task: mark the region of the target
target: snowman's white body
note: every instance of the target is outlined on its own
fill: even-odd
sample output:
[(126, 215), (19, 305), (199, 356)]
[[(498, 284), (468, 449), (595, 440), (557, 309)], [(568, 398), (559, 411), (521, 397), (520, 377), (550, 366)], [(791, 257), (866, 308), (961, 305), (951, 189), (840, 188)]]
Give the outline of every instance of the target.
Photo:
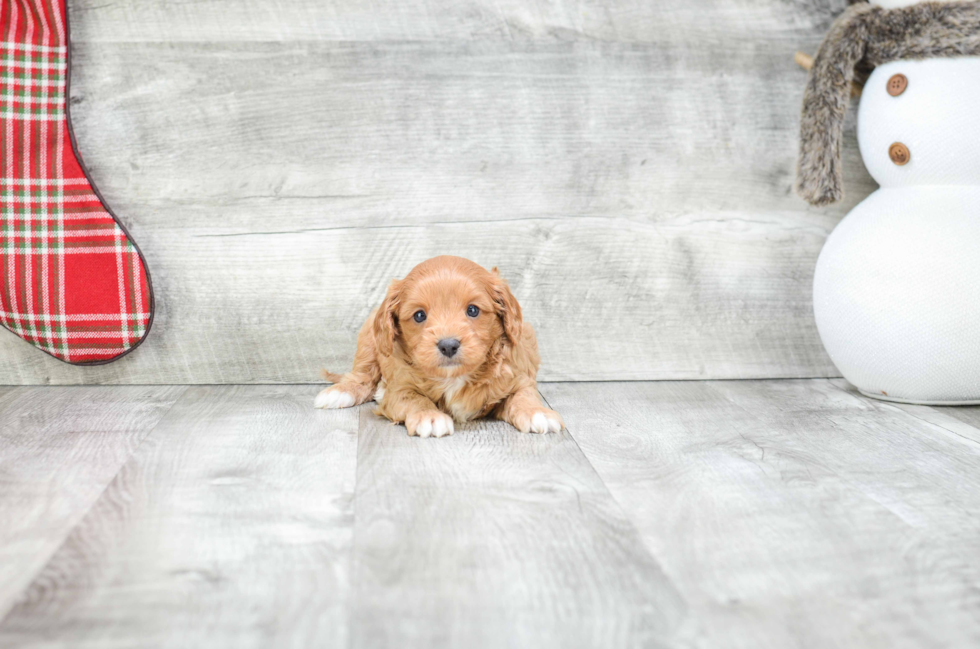
[[(845, 378), (869, 396), (919, 403), (980, 403), (980, 58), (951, 58), (916, 61), (902, 60), (878, 66), (864, 87), (858, 115), (858, 140), (864, 163), (881, 188), (856, 207), (830, 235), (818, 261), (814, 282), (814, 308), (818, 329), (828, 353)], [(911, 155), (908, 163), (899, 167), (889, 157), (889, 147), (896, 142), (906, 145)], [(896, 73), (907, 77), (908, 86), (899, 96), (891, 96), (885, 86)], [(890, 5), (911, 3), (893, 0)]]

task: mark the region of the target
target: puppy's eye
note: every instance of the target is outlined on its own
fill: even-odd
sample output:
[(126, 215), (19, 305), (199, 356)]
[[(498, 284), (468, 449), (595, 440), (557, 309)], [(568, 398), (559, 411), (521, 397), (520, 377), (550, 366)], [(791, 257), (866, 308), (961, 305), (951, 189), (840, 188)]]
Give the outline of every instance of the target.
[(420, 310), (414, 313), (413, 318), (416, 323), (421, 323), (425, 321), (427, 316), (424, 310)]
[(474, 318), (480, 315), (480, 310), (477, 306), (473, 305), (469, 305), (466, 310), (467, 316)]

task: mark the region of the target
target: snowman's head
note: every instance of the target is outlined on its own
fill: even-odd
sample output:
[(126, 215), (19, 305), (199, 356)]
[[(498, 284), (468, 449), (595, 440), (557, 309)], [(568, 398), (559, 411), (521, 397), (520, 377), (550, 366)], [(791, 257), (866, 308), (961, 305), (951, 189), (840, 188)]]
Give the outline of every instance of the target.
[[(925, 0), (877, 0), (871, 4), (876, 4), (886, 9), (899, 8), (909, 6), (923, 2)], [(931, 0), (934, 2), (952, 2), (957, 0)]]
[[(979, 2), (963, 2), (956, 0), (869, 0), (850, 0), (851, 7), (837, 20), (814, 61), (804, 96), (796, 189), (801, 196), (814, 205), (822, 205), (839, 201), (843, 195), (843, 170), (841, 152), (845, 119), (853, 82), (859, 66), (865, 68), (901, 58), (915, 58), (924, 51), (930, 57), (978, 55), (976, 35), (980, 30)], [(938, 3), (950, 5), (936, 10)]]

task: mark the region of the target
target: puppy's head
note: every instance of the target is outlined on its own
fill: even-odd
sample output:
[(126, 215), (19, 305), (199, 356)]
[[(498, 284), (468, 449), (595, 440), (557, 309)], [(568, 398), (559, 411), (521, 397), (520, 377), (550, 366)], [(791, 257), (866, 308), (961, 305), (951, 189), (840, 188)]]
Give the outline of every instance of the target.
[(374, 325), (375, 336), (380, 352), (391, 355), (394, 342), (398, 340), (411, 364), (432, 377), (461, 377), (478, 368), (486, 359), (494, 343), (503, 336), (515, 343), (521, 339), (522, 317), (520, 307), (507, 285), (495, 268), (490, 272), (469, 260), (443, 255), (417, 265), (404, 279), (392, 282), (384, 302), (378, 310)]

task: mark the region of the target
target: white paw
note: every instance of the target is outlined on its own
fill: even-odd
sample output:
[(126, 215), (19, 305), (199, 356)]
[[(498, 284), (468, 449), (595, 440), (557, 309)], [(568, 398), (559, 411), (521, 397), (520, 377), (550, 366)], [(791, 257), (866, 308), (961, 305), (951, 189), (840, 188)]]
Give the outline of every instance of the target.
[(352, 407), (355, 403), (355, 399), (352, 394), (331, 388), (326, 388), (319, 393), (316, 398), (314, 403), (314, 407), (320, 409), (338, 409)]
[(530, 432), (539, 434), (550, 433), (557, 433), (561, 431), (563, 425), (560, 419), (552, 413), (547, 415), (544, 411), (533, 414), (530, 424)]
[(385, 393), (386, 385), (384, 381), (381, 381), (376, 388), (375, 393), (373, 399), (375, 402), (380, 404), (382, 401)]
[(425, 438), (430, 437), (441, 437), (454, 434), (454, 424), (452, 418), (442, 412), (424, 412), (420, 417), (413, 429), (409, 428), (409, 435), (413, 435)]

